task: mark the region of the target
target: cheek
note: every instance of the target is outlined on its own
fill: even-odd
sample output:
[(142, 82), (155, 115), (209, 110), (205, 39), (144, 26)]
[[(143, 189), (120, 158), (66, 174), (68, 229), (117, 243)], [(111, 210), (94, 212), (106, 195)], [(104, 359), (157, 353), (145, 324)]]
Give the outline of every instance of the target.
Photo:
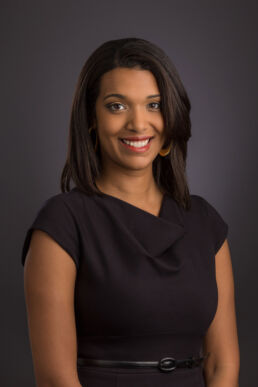
[(155, 129), (156, 133), (160, 136), (162, 136), (164, 131), (164, 120), (162, 115), (160, 114), (155, 114), (152, 118), (151, 116), (150, 122), (153, 126)]
[(108, 152), (108, 149), (113, 149), (119, 145), (117, 145), (118, 139), (118, 134), (121, 127), (116, 124), (115, 122), (106, 121), (101, 124), (103, 125), (99, 125), (99, 130), (98, 135), (99, 133), (99, 139), (102, 144), (102, 145)]
[(119, 121), (118, 117), (113, 114), (110, 113), (107, 108), (98, 105), (97, 103), (96, 108), (97, 124), (101, 131), (110, 132), (114, 126), (116, 126)]
[(161, 124), (160, 126), (156, 126), (156, 131), (157, 139), (160, 145), (162, 145), (164, 142), (166, 136), (165, 133), (164, 128)]
[(105, 124), (104, 122), (102, 127), (101, 125), (99, 132), (101, 140), (102, 139), (105, 144), (117, 141), (119, 130), (122, 127), (117, 126), (116, 123), (109, 122), (105, 122)]
[(103, 114), (102, 114), (99, 120), (99, 126), (104, 135), (109, 136), (115, 136), (120, 129), (124, 127), (125, 122), (124, 118), (122, 116), (118, 116), (112, 115), (109, 113), (105, 113)]

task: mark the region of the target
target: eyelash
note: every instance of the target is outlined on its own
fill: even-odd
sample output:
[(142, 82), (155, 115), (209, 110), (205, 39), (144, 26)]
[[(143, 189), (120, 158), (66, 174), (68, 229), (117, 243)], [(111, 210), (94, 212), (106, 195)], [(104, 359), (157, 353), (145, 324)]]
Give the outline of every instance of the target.
[[(120, 109), (114, 110), (111, 109), (112, 106), (117, 105), (123, 105), (120, 103), (113, 103), (106, 105), (107, 108), (113, 112), (120, 111)], [(159, 105), (159, 108), (157, 109), (153, 109), (156, 110), (160, 110), (161, 104), (160, 102), (153, 102), (148, 105), (157, 104)]]

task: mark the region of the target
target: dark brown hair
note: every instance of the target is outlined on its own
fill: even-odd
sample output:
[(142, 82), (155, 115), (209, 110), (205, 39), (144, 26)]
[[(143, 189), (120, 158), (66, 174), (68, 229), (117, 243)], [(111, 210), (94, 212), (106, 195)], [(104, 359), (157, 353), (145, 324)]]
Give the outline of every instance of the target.
[(161, 110), (163, 117), (166, 137), (164, 148), (168, 147), (172, 140), (172, 147), (170, 152), (167, 156), (163, 157), (158, 154), (153, 163), (153, 175), (161, 191), (171, 196), (185, 209), (190, 208), (190, 196), (186, 176), (187, 141), (191, 136), (191, 126), (190, 115), (191, 105), (187, 94), (174, 65), (162, 49), (147, 40), (131, 37), (104, 42), (89, 57), (81, 70), (76, 87), (71, 111), (67, 157), (61, 176), (61, 192), (70, 191), (70, 178), (74, 181), (76, 187), (88, 195), (101, 193), (95, 184), (95, 179), (101, 172), (101, 157), (99, 149), (95, 152), (94, 148), (95, 140), (95, 129), (89, 133), (89, 129), (95, 121), (95, 105), (100, 89), (100, 82), (103, 74), (117, 67), (132, 68), (138, 68), (151, 71), (156, 79), (161, 96)]

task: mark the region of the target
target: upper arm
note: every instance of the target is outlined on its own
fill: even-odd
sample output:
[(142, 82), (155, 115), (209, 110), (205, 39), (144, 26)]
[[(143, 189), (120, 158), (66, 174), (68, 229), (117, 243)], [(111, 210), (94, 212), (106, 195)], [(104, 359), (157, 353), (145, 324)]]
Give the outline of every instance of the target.
[(236, 316), (235, 305), (235, 297), (233, 271), (232, 266), (229, 245), (227, 239), (225, 240), (215, 257), (216, 273), (216, 279), (218, 291), (218, 304), (216, 313), (214, 318), (206, 333), (204, 341), (204, 353), (210, 352), (210, 354), (205, 362), (204, 371), (207, 379), (212, 376), (216, 370), (228, 367), (233, 378), (237, 381), (240, 364), (240, 357), (238, 340)]
[(64, 249), (53, 239), (46, 232), (39, 230), (34, 230), (31, 238), (30, 247), (26, 256), (24, 268), (24, 287), (30, 340), (32, 352), (35, 374), (38, 385), (57, 380), (63, 385), (71, 380), (71, 385), (77, 378), (77, 370), (76, 366), (77, 356), (77, 349), (76, 330), (74, 310), (74, 290), (76, 275), (76, 266), (74, 261)]

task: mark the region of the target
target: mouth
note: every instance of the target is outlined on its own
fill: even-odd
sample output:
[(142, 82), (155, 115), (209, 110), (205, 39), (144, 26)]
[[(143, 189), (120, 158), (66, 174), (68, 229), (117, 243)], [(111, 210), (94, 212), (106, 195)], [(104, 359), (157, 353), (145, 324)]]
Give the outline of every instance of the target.
[(150, 140), (154, 138), (154, 136), (150, 136), (138, 137), (134, 136), (136, 137), (119, 138), (120, 142), (121, 140), (122, 142), (132, 146), (137, 146), (139, 147), (147, 145), (150, 141)]
[(129, 149), (136, 151), (144, 151), (148, 149), (149, 149), (150, 143), (154, 136), (150, 137), (144, 136), (146, 137), (137, 137), (123, 138), (119, 138), (123, 145)]
[(130, 137), (120, 138), (121, 139), (122, 139), (130, 141), (140, 141), (152, 138), (155, 136), (128, 136)]

